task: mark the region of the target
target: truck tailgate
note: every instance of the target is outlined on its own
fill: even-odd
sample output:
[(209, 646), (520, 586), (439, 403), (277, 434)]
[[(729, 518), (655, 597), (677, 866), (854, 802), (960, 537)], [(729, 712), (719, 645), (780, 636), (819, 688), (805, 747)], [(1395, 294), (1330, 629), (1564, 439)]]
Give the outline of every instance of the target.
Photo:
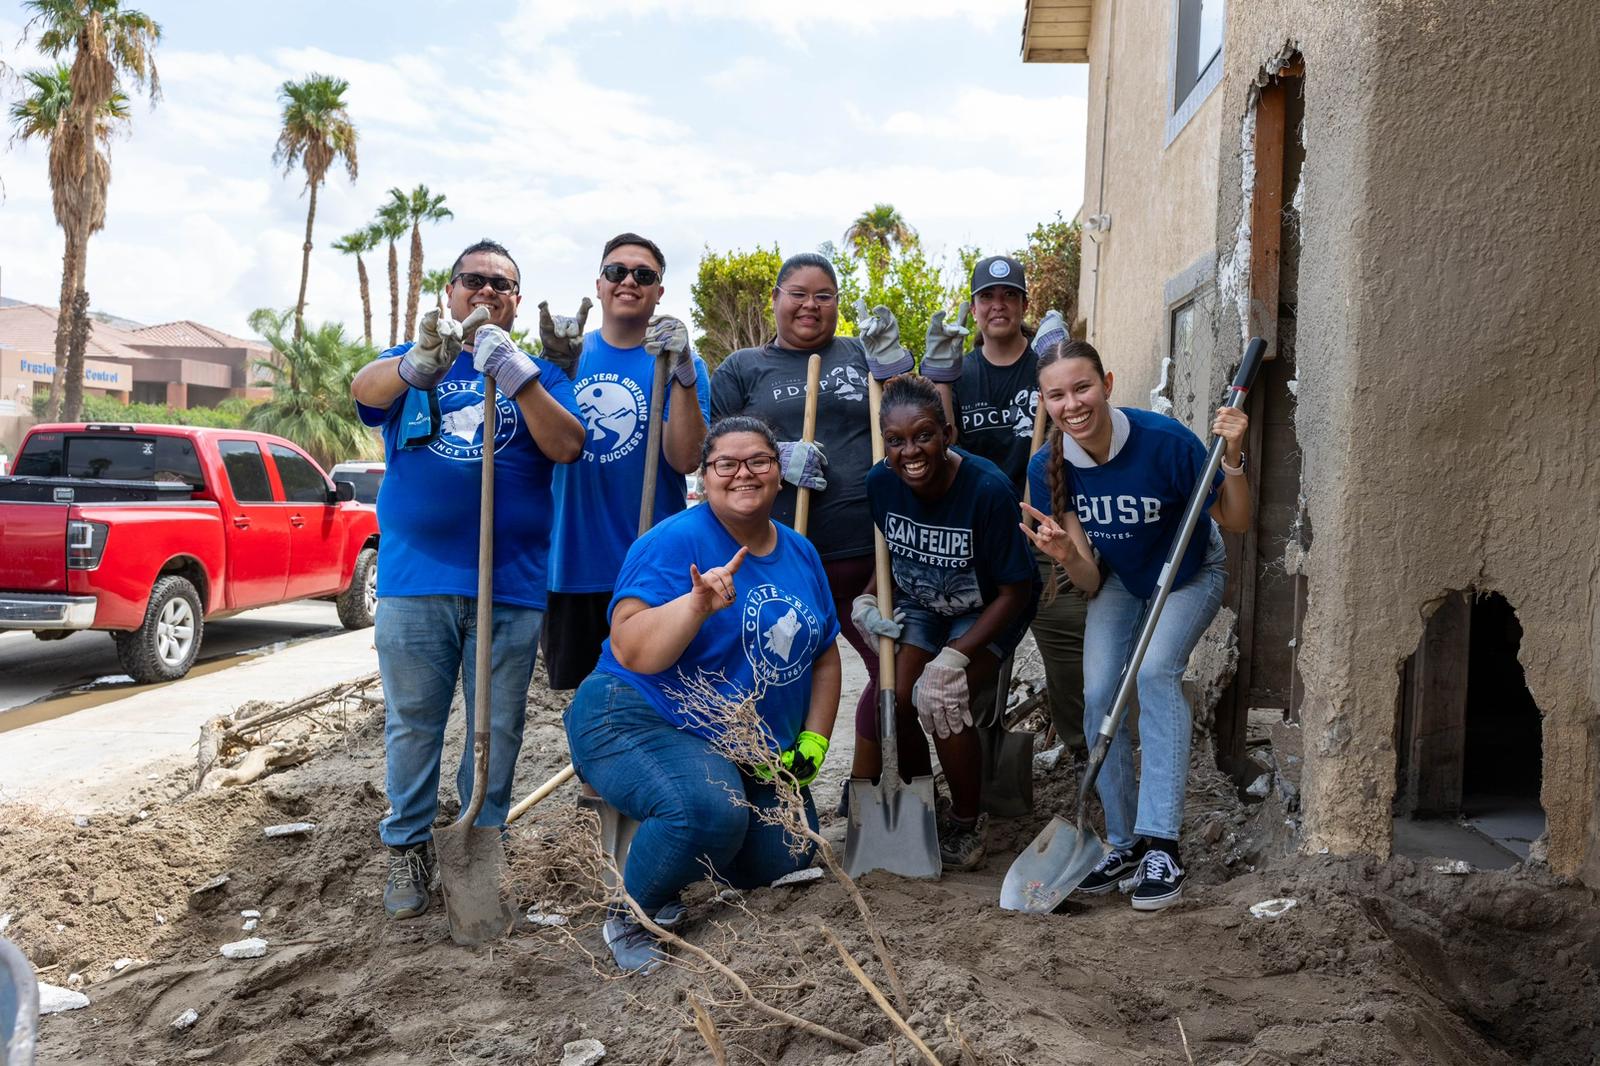
[(0, 503), (0, 543), (5, 547), (0, 553), (0, 589), (33, 592), (65, 592), (67, 588), (66, 553), (66, 530), (70, 506), (65, 504)]

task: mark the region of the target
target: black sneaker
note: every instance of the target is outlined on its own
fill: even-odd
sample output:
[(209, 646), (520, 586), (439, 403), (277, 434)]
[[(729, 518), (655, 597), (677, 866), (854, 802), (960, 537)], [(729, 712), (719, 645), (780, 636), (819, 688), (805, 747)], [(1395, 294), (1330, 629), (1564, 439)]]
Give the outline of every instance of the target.
[(1144, 856), (1139, 865), (1136, 884), (1132, 894), (1132, 905), (1135, 910), (1146, 911), (1160, 910), (1180, 900), (1185, 873), (1173, 855), (1160, 847), (1152, 847)]
[(656, 937), (629, 914), (618, 914), (606, 920), (602, 929), (604, 941), (610, 950), (617, 965), (622, 972), (642, 975), (652, 973), (666, 962), (667, 956)]
[(941, 860), (944, 870), (971, 871), (981, 866), (986, 856), (986, 834), (987, 814), (980, 813), (977, 819), (970, 824), (961, 822), (948, 815), (938, 820), (938, 832)]
[(430, 860), (426, 844), (419, 844), (406, 848), (390, 848), (388, 875), (384, 893), (384, 907), (390, 917), (396, 919), (412, 918), (424, 914), (430, 903), (430, 889), (435, 875), (434, 864)]
[(1087, 895), (1100, 895), (1112, 892), (1122, 880), (1135, 872), (1146, 847), (1142, 840), (1132, 848), (1111, 848), (1092, 870), (1075, 891)]

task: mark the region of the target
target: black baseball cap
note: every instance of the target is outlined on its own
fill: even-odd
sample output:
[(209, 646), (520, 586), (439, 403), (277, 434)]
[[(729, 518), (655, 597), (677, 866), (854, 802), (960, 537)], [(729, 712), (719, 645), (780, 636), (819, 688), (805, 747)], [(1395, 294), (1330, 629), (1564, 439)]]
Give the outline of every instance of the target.
[(991, 256), (981, 260), (975, 265), (971, 280), (970, 295), (975, 296), (984, 289), (997, 286), (1003, 286), (1013, 288), (1026, 295), (1027, 291), (1024, 267), (1018, 260), (1007, 256)]

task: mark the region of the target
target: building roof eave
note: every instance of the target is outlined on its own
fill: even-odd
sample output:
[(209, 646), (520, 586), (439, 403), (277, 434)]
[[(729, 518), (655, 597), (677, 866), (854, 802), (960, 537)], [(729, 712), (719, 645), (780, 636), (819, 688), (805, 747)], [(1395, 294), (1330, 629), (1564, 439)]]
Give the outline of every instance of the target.
[(1026, 63), (1087, 63), (1090, 29), (1096, 0), (1027, 0), (1022, 31), (1021, 58)]

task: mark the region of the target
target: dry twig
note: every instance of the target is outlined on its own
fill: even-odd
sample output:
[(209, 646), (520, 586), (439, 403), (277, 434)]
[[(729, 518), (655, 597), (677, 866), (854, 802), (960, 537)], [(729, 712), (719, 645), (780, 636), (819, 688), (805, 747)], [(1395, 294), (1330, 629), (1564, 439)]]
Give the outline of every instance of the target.
[(1189, 1066), (1194, 1066), (1195, 1061), (1180, 1017), (1176, 1019), (1185, 1056)]
[(907, 1038), (931, 1066), (942, 1066), (938, 1058), (903, 1017), (895, 1009), (830, 928), (819, 920), (815, 923), (823, 936), (833, 945), (847, 968), (887, 1017)]
[(698, 997), (691, 993), (688, 998), (694, 1013), (695, 1026), (710, 1051), (717, 1066), (727, 1066), (727, 1054), (713, 1021)]

